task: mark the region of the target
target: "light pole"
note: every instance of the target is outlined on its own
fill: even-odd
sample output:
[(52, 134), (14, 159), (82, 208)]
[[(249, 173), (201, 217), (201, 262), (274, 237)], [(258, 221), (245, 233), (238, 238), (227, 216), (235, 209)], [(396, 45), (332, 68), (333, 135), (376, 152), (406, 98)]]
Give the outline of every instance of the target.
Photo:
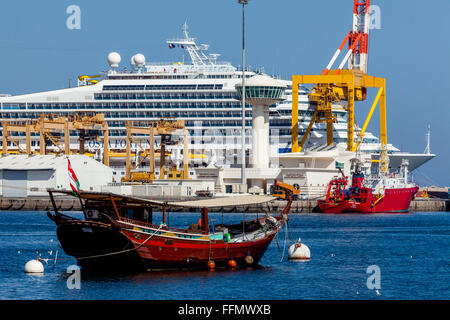
[(249, 0), (238, 0), (238, 4), (242, 4), (242, 147), (241, 151), (242, 156), (241, 179), (241, 184), (245, 185), (246, 183), (245, 168), (246, 170), (246, 160), (245, 139), (246, 139), (245, 132), (246, 123), (245, 122), (245, 98), (246, 94), (245, 87), (245, 5), (248, 4)]

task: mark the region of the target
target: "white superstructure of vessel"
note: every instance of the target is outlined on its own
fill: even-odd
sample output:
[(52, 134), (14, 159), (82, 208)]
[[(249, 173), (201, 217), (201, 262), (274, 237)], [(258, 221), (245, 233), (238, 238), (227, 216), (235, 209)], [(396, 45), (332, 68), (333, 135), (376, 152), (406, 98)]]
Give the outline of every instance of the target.
[[(228, 62), (218, 61), (219, 54), (207, 54), (208, 45), (197, 45), (195, 38), (189, 37), (186, 23), (183, 27), (184, 38), (167, 40), (168, 47), (187, 50), (192, 62), (159, 63), (149, 62), (143, 54), (135, 54), (130, 61), (131, 67), (120, 67), (122, 59), (118, 53), (109, 53), (108, 60), (111, 69), (98, 81), (91, 81), (87, 78), (80, 78), (78, 87), (13, 96), (0, 95), (1, 118), (10, 121), (21, 121), (38, 118), (40, 114), (51, 114), (65, 116), (81, 112), (104, 113), (109, 127), (109, 142), (111, 151), (123, 151), (125, 147), (125, 121), (130, 120), (155, 120), (163, 118), (175, 118), (185, 120), (190, 135), (189, 151), (202, 156), (192, 157), (191, 167), (211, 167), (217, 164), (238, 169), (241, 150), (241, 104), (234, 86), (242, 81), (242, 72)], [(271, 157), (291, 151), (291, 118), (292, 88), (290, 80), (276, 79), (287, 85), (283, 102), (270, 106), (270, 123)], [(338, 119), (334, 126), (334, 138), (335, 146), (326, 146), (326, 124), (314, 124), (304, 150), (312, 152), (326, 151), (335, 148), (345, 151), (347, 135), (347, 112), (341, 107), (337, 105), (334, 111)], [(389, 144), (388, 149), (392, 170), (399, 168), (403, 159), (409, 160), (409, 171), (413, 170), (432, 158), (434, 154), (410, 154), (401, 151)], [(301, 88), (299, 100), (299, 136), (303, 135), (315, 110), (309, 104), (307, 88)], [(379, 139), (367, 131), (359, 151), (371, 154), (374, 160), (380, 156), (380, 146)], [(102, 156), (102, 140), (88, 139), (85, 144), (86, 151), (93, 153), (99, 160)], [(251, 106), (247, 106), (246, 117), (246, 149), (251, 153)], [(182, 159), (181, 151), (182, 145), (168, 146), (174, 164), (179, 164)], [(124, 159), (118, 158), (110, 163), (118, 169), (118, 175), (123, 175)], [(32, 137), (32, 149), (39, 151), (39, 137)], [(245, 75), (249, 78), (264, 71), (247, 69)], [(75, 150), (78, 146), (78, 137), (71, 136), (71, 148)], [(137, 147), (132, 145), (132, 150), (138, 151)]]

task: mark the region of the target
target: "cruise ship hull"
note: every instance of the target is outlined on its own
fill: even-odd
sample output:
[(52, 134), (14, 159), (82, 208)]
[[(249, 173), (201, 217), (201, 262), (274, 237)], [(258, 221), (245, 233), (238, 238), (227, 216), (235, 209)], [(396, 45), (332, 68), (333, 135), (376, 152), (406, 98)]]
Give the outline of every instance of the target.
[[(409, 164), (407, 169), (411, 172), (421, 166), (435, 157), (437, 155), (431, 154), (423, 154), (401, 153), (394, 153), (389, 155), (389, 166), (392, 172), (397, 169), (400, 168), (403, 160), (408, 160)], [(372, 160), (379, 160), (379, 154), (372, 154)]]

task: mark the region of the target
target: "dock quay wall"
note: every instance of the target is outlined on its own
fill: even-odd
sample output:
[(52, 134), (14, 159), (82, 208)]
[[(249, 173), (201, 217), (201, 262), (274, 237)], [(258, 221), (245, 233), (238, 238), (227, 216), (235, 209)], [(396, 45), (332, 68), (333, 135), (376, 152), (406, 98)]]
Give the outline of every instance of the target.
[[(48, 197), (5, 198), (0, 196), (0, 210), (9, 211), (53, 211), (52, 203)], [(269, 203), (249, 206), (241, 206), (222, 208), (211, 208), (209, 212), (238, 212), (259, 213), (263, 212), (276, 213), (281, 212), (286, 205), (286, 201), (276, 200)], [(450, 211), (450, 200), (439, 200), (430, 199), (426, 200), (416, 200), (412, 201), (409, 210), (415, 212)], [(81, 211), (80, 200), (71, 196), (66, 198), (56, 198), (55, 201), (59, 211)], [(317, 204), (317, 200), (300, 200), (292, 202), (290, 214), (303, 213), (308, 213), (313, 212)], [(170, 201), (182, 200), (180, 199), (167, 199)], [(155, 198), (152, 200), (160, 200)]]
[(450, 199), (445, 200), (443, 199), (421, 199), (419, 200), (415, 200), (411, 202), (409, 210), (412, 211), (422, 212), (433, 211), (450, 211)]

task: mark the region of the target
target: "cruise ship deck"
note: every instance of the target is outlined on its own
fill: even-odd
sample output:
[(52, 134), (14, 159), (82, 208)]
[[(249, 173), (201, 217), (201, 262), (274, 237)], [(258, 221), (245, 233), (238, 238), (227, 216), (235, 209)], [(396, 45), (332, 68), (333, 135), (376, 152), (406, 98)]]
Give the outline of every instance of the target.
[[(241, 105), (235, 86), (242, 82), (242, 72), (229, 63), (217, 61), (219, 54), (208, 54), (206, 45), (197, 45), (195, 39), (189, 36), (186, 23), (183, 27), (184, 38), (167, 40), (168, 48), (186, 50), (191, 58), (191, 63), (161, 63), (147, 62), (144, 55), (138, 54), (132, 57), (130, 70), (120, 66), (122, 59), (118, 53), (111, 53), (108, 57), (110, 70), (100, 77), (80, 76), (77, 87), (13, 96), (0, 96), (0, 111), (3, 121), (21, 122), (37, 118), (43, 114), (66, 116), (78, 113), (103, 113), (109, 127), (109, 150), (118, 153), (125, 151), (126, 121), (131, 120), (141, 121), (174, 118), (184, 120), (190, 137), (189, 148), (191, 153), (202, 155), (192, 162), (191, 167), (201, 167), (219, 165), (234, 167), (240, 167), (242, 114)], [(292, 88), (290, 80), (277, 79), (285, 84), (287, 88), (281, 102), (270, 106), (270, 156), (291, 152), (291, 118)], [(433, 158), (434, 154), (411, 154), (401, 151), (392, 145), (388, 145), (388, 151), (391, 158), (391, 169), (395, 171), (403, 159), (409, 160), (411, 171)], [(340, 105), (333, 109), (337, 122), (333, 124), (335, 148), (345, 150), (347, 135), (347, 113)], [(303, 136), (314, 112), (308, 98), (308, 88), (302, 87), (300, 91), (299, 106), (299, 138)], [(319, 151), (329, 149), (326, 143), (326, 124), (314, 124), (305, 146), (305, 150)], [(380, 148), (379, 138), (366, 131), (360, 151), (372, 154), (375, 160), (379, 156)], [(88, 133), (86, 137), (85, 149), (101, 161), (102, 139), (91, 138)], [(245, 114), (247, 130), (245, 143), (247, 154), (251, 152), (251, 131), (252, 107), (247, 105)], [(182, 145), (168, 146), (173, 163), (179, 164)], [(117, 168), (120, 176), (125, 162), (124, 157), (115, 157), (110, 166)], [(32, 151), (39, 151), (39, 138), (32, 135)], [(71, 140), (71, 150), (78, 146), (79, 136), (72, 135)], [(263, 72), (262, 70), (248, 70), (245, 76), (249, 78)], [(132, 151), (138, 151), (137, 145), (131, 145)], [(144, 148), (148, 141), (142, 141)], [(10, 148), (15, 149), (14, 144), (10, 144)]]

